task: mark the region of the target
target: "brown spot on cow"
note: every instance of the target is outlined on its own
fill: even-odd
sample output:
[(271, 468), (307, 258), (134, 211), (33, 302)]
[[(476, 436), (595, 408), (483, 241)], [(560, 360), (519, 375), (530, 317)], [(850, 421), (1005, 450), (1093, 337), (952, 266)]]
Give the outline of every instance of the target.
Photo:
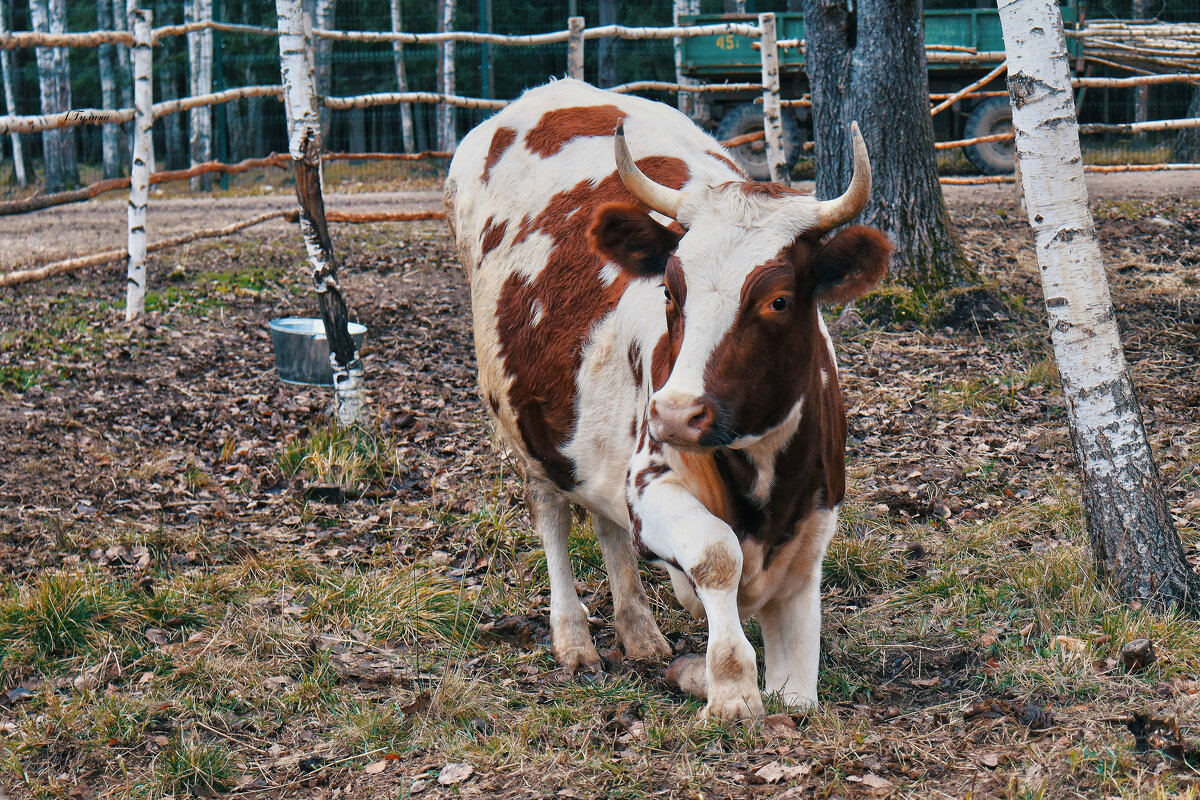
[(497, 224), (493, 224), (494, 217), (489, 217), (486, 223), (481, 239), (481, 259), (486, 256), (502, 242), (507, 230), (507, 221), (502, 220)]
[(482, 182), (487, 183), (490, 177), (490, 171), (498, 162), (515, 140), (516, 132), (513, 128), (501, 127), (496, 130), (491, 141), (481, 177)]
[(737, 174), (745, 178), (747, 176), (744, 170), (726, 155), (713, 151), (706, 151), (706, 154), (720, 161), (729, 167)]
[(689, 570), (689, 575), (695, 586), (701, 589), (728, 589), (736, 585), (739, 577), (739, 567), (737, 562), (731, 554), (727, 546), (716, 544), (710, 546), (703, 555), (700, 561)]
[(732, 526), (736, 522), (727, 484), (720, 472), (711, 452), (677, 450), (676, 455), (682, 462), (681, 478), (688, 491), (700, 501), (710, 513)]
[(747, 666), (734, 645), (721, 649), (717, 652), (708, 655), (712, 678), (715, 684), (728, 683), (738, 683), (749, 678), (747, 671)]
[(791, 187), (775, 182), (744, 181), (740, 183), (739, 188), (746, 196), (766, 196), (772, 199), (779, 199), (790, 196), (802, 195), (804, 193)]
[(641, 387), (643, 380), (643, 367), (641, 355), (640, 346), (637, 341), (633, 341), (630, 345), (627, 354), (631, 372), (635, 385)]
[(551, 110), (543, 114), (537, 125), (526, 133), (524, 141), (526, 149), (544, 159), (557, 153), (569, 142), (580, 137), (611, 136), (619, 122), (625, 119), (625, 113), (615, 105), (607, 104), (595, 106), (578, 106)]
[[(533, 281), (516, 272), (506, 279), (497, 306), (497, 327), (506, 371), (512, 378), (508, 395), (522, 438), (531, 454), (542, 464), (548, 477), (561, 488), (570, 489), (576, 485), (573, 463), (560, 451), (575, 429), (576, 376), (582, 361), (583, 346), (594, 324), (613, 310), (634, 277), (622, 270), (607, 286), (602, 276), (607, 260), (593, 249), (589, 234), (594, 216), (601, 207), (616, 202), (634, 202), (615, 171), (597, 184), (585, 179), (571, 189), (556, 194), (535, 218), (524, 220), (512, 244), (535, 232), (549, 236), (554, 242), (546, 264)], [(638, 160), (638, 167), (655, 181), (678, 189), (685, 183), (689, 173), (686, 164), (677, 158), (653, 156)], [(529, 310), (537, 302), (543, 311), (542, 323), (530, 325)]]
[(488, 404), (494, 415), (499, 415), (500, 407), (499, 401), (494, 394), (488, 393), (487, 400)]
[(671, 471), (670, 467), (663, 463), (656, 463), (648, 466), (639, 471), (636, 475), (634, 481), (634, 486), (637, 496), (641, 496), (651, 481), (655, 478)]

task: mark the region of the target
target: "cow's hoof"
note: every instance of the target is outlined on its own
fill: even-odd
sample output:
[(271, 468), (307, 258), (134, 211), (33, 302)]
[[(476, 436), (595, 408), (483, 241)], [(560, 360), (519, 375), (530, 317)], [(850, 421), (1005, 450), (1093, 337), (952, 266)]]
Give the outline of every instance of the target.
[(633, 660), (653, 660), (668, 657), (672, 654), (671, 648), (652, 618), (639, 618), (637, 621), (616, 626), (626, 658)]
[(578, 671), (599, 668), (601, 659), (594, 645), (589, 641), (585, 643), (572, 644), (554, 648), (555, 660), (565, 673), (571, 675)]
[(703, 699), (707, 698), (706, 659), (702, 654), (683, 655), (674, 660), (668, 668), (664, 677), (667, 683), (675, 686), (685, 693)]
[(759, 720), (764, 719), (764, 711), (760, 695), (756, 688), (752, 693), (745, 696), (738, 695), (721, 698), (714, 697), (710, 698), (708, 703), (701, 713), (701, 719), (713, 718), (726, 721)]

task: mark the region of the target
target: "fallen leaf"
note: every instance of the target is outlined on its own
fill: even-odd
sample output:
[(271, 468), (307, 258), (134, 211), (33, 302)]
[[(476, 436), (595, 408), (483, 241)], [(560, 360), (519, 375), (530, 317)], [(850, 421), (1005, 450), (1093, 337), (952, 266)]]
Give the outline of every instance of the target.
[(868, 773), (861, 777), (861, 782), (866, 786), (877, 789), (890, 788), (892, 784), (889, 780), (869, 771)]
[(929, 678), (914, 678), (910, 680), (910, 683), (919, 687), (932, 687), (938, 685), (941, 681), (940, 675)]
[(385, 759), (368, 764), (364, 768), (364, 772), (371, 774), (378, 774), (384, 771), (387, 767), (389, 762)]
[(473, 765), (463, 762), (453, 762), (445, 765), (440, 772), (437, 779), (440, 784), (448, 786), (457, 784), (467, 779), (474, 773), (474, 769)]
[(986, 767), (993, 768), (998, 766), (1000, 762), (1000, 758), (999, 754), (993, 753), (989, 753), (979, 757), (979, 763)]
[(774, 783), (784, 780), (789, 780), (809, 774), (812, 768), (811, 764), (789, 765), (776, 761), (763, 766), (756, 771), (755, 775), (766, 783)]

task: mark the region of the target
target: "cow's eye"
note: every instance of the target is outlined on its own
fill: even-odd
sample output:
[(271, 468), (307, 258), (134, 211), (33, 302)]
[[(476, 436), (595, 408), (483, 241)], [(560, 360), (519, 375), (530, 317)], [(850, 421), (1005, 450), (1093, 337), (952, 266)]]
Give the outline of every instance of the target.
[(664, 283), (662, 287), (664, 291), (665, 299), (670, 302), (672, 298), (670, 290)]
[(783, 311), (787, 309), (790, 303), (788, 298), (784, 296), (781, 296), (774, 299), (770, 305), (771, 309), (775, 311)]

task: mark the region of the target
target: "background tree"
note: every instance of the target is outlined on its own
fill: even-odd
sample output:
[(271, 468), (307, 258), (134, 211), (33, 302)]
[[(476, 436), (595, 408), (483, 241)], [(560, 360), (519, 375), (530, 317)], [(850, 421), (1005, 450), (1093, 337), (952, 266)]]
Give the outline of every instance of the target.
[[(37, 47), (36, 56), (42, 114), (49, 114), (68, 110), (72, 107), (69, 62), (66, 48)], [(79, 180), (73, 127), (42, 131), (45, 176), (44, 189), (49, 192), (77, 185)], [(64, 33), (66, 29), (66, 0), (31, 0), (30, 7), (32, 25), (35, 31), (47, 33)]]
[[(455, 58), (456, 42), (446, 41), (438, 44), (439, 59), (437, 72), (439, 92), (446, 94), (456, 94), (456, 79)], [(438, 149), (444, 151), (452, 150), (456, 143), (455, 107), (443, 104), (437, 107)], [(438, 30), (442, 32), (455, 30), (456, 0), (439, 0), (439, 15)]]
[[(415, 146), (412, 111), (411, 103), (404, 103), (399, 106), (401, 118), (402, 146), (405, 153), (415, 152)], [(397, 91), (403, 93), (408, 91), (408, 84), (404, 54), (404, 45), (400, 42), (393, 42), (393, 55), (397, 85)], [(391, 31), (396, 32), (404, 31), (401, 4), (401, 0), (390, 0), (390, 13)]]
[(951, 225), (938, 179), (932, 122), (930, 115), (921, 0), (804, 0), (807, 72), (812, 93), (817, 195), (827, 197), (840, 195), (851, 178), (852, 162), (848, 132), (850, 122), (858, 119), (870, 154), (873, 171), (873, 190), (870, 202), (859, 221), (885, 230), (896, 246), (892, 278), (900, 283), (932, 293), (978, 280)]
[[(111, 109), (118, 107), (116, 53), (114, 44), (101, 44), (97, 51), (99, 75), (103, 107)], [(101, 129), (103, 177), (108, 178), (118, 177), (121, 173), (121, 127), (115, 124), (105, 124)], [(97, 12), (96, 21), (99, 30), (111, 30), (113, 26), (112, 9), (107, 0), (102, 0), (96, 4)]]
[(1009, 65), (1009, 88), (1028, 213), (1033, 227), (1052, 340), (1066, 401), (1072, 441), (1079, 463), (1089, 538), (1099, 567), (1123, 598), (1200, 609), (1200, 578), (1191, 571), (1171, 517), (1125, 358), (1089, 205), (1060, 10), (1054, 0), (1010, 0), (999, 7)]
[[(1173, 143), (1171, 161), (1176, 162), (1191, 162), (1200, 161), (1200, 128), (1187, 128), (1179, 131)], [(1200, 117), (1200, 84), (1193, 88), (1186, 114), (1188, 118)]]
[[(17, 115), (14, 85), (14, 71), (10, 52), (6, 50), (0, 50), (0, 80), (2, 80), (7, 114), (12, 115)], [(13, 131), (10, 135), (13, 154), (14, 176), (19, 186), (25, 186), (29, 180), (26, 171), (24, 150), (20, 135)], [(7, 22), (8, 2), (0, 2), (0, 34), (8, 31)]]

